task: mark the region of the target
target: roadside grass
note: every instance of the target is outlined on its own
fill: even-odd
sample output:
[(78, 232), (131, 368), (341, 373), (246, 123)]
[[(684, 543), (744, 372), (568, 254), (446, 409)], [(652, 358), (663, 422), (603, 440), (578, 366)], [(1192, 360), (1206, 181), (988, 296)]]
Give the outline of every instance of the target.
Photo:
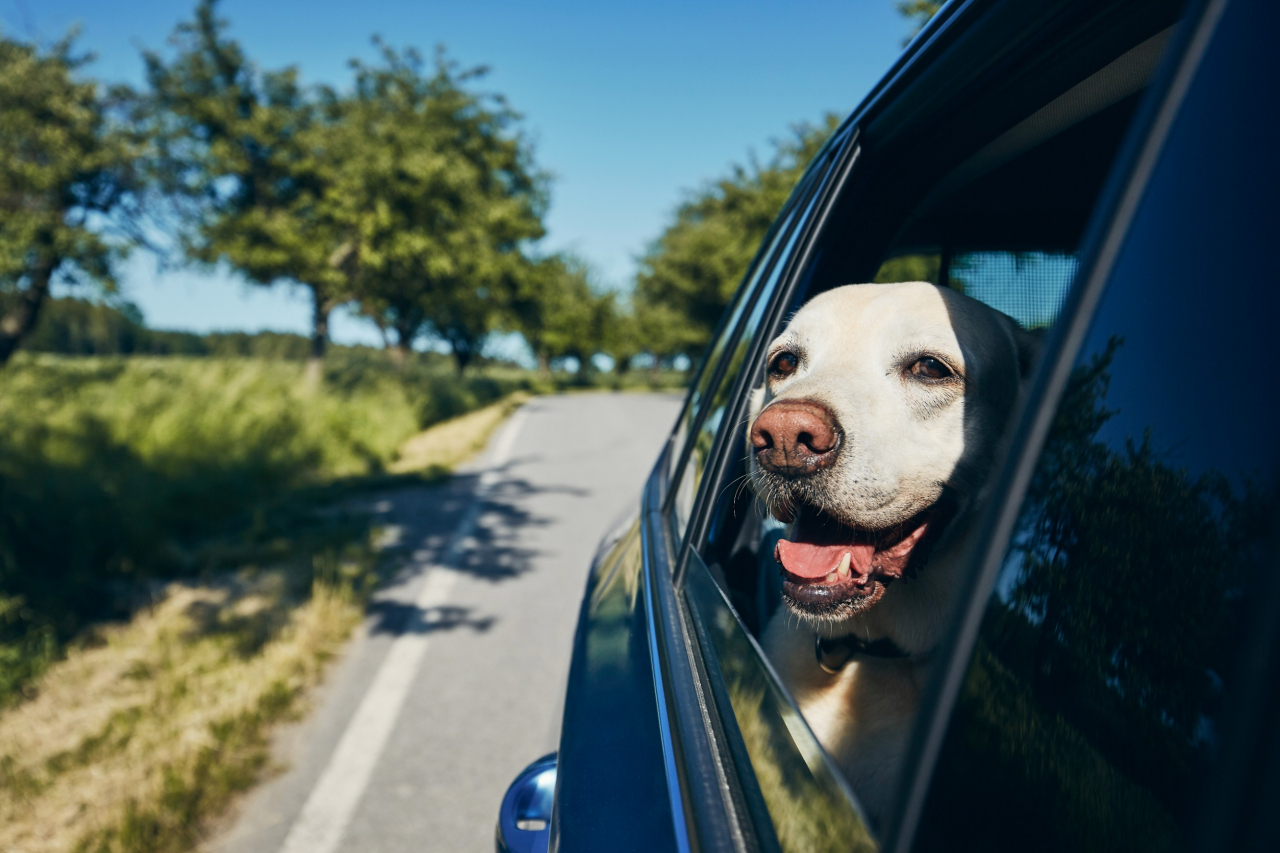
[(495, 403), (473, 412), (441, 423), (412, 437), (401, 445), (394, 460), (386, 467), (390, 474), (416, 474), (429, 478), (447, 475), (460, 463), (480, 452), (487, 444), (494, 431), (518, 408), (532, 396), (525, 391), (518, 391)]
[(138, 606), (139, 592), (158, 580), (222, 573), (288, 549), (288, 532), (315, 501), (329, 500), (348, 487), (383, 478), (398, 463), (402, 444), (427, 427), (492, 404), (534, 384), (528, 373), (457, 375), (413, 363), (399, 370), (384, 359), (349, 357), (328, 363), (321, 383), (306, 383), (301, 363), (238, 358), (69, 358), (24, 356), (0, 371), (0, 707), (22, 700), (30, 683), (82, 629), (100, 620), (124, 618)]
[(268, 735), (273, 724), (303, 712), (307, 691), (321, 680), (324, 667), (362, 618), (365, 602), (378, 577), (377, 532), (367, 518), (342, 512), (345, 497), (372, 486), (438, 479), (484, 447), (491, 434), (529, 395), (519, 393), (411, 436), (388, 454), (382, 470), (336, 480), (262, 511), (257, 548), (224, 542), (203, 545), (222, 552), (219, 562), (240, 562), (238, 568), (186, 580), (150, 584), (155, 603), (139, 608), (130, 620), (84, 630), (23, 692), (27, 699), (0, 713), (0, 850), (28, 853), (168, 853), (195, 848), (203, 826), (260, 777), (268, 757)]

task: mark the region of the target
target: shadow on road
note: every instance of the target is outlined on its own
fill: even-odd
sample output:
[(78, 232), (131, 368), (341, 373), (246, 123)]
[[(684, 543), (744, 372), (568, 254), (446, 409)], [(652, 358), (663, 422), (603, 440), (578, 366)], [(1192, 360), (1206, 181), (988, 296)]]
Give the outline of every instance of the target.
[[(374, 597), (368, 608), (371, 634), (428, 633), (465, 628), (484, 633), (496, 622), (493, 616), (475, 616), (471, 608), (449, 606), (424, 609), (405, 599), (402, 584), (443, 560), (459, 523), (479, 487), (480, 472), (456, 474), (448, 485), (432, 489), (409, 488), (383, 494), (371, 504), (380, 522), (396, 527), (395, 541), (386, 552), (392, 585)], [(530, 511), (540, 496), (563, 495), (586, 499), (594, 493), (590, 489), (553, 485), (536, 485), (527, 479), (510, 477), (513, 467), (538, 460), (528, 456), (511, 460), (496, 471), (500, 480), (483, 499), (476, 524), (449, 568), (497, 584), (531, 572), (539, 550), (529, 547), (529, 529), (549, 526), (554, 519)]]

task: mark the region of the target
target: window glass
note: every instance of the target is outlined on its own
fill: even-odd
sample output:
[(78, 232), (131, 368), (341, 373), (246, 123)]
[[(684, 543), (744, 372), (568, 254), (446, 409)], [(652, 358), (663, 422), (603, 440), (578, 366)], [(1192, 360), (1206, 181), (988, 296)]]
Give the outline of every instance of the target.
[(1230, 732), (1222, 726), (1254, 577), (1273, 566), (1280, 448), (1274, 437), (1280, 415), (1270, 375), (1280, 290), (1266, 270), (1273, 268), (1280, 178), (1273, 155), (1280, 143), (1277, 115), (1254, 108), (1277, 97), (1269, 37), (1277, 22), (1274, 6), (1230, 4), (1172, 129), (1074, 368), (1030, 482), (953, 714), (917, 835), (916, 850), (1178, 850), (1190, 847), (1210, 768)]
[(738, 732), (735, 739), (747, 753), (735, 762), (748, 798), (762, 800), (770, 821), (760, 821), (756, 832), (775, 839), (784, 853), (871, 851), (878, 849), (847, 789), (801, 715), (765, 663), (754, 642), (696, 554), (691, 556), (684, 593), (690, 604), (707, 668), (711, 671), (715, 701), (725, 707), (722, 718)]
[(951, 257), (948, 264), (948, 286), (993, 307), (1017, 321), (1025, 329), (1047, 328), (1058, 315), (1078, 267), (1078, 258), (1073, 252), (1007, 251), (960, 252)]

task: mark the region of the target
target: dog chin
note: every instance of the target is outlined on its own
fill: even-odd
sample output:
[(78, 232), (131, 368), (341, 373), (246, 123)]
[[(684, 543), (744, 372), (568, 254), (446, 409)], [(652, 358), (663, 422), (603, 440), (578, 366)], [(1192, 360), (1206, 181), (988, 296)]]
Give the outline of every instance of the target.
[(874, 579), (862, 589), (853, 594), (841, 590), (829, 589), (815, 590), (808, 584), (798, 584), (784, 579), (782, 601), (789, 610), (803, 620), (816, 624), (825, 625), (838, 624), (865, 613), (875, 606), (884, 596), (887, 586), (885, 582)]

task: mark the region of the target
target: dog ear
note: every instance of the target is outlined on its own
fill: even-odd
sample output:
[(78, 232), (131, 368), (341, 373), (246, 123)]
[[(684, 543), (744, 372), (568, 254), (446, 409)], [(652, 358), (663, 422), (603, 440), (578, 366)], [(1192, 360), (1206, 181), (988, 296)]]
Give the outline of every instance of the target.
[(1014, 341), (1018, 355), (1020, 374), (1024, 382), (1030, 379), (1038, 362), (1044, 336), (1045, 328), (1026, 330), (1014, 323), (1012, 324)]

